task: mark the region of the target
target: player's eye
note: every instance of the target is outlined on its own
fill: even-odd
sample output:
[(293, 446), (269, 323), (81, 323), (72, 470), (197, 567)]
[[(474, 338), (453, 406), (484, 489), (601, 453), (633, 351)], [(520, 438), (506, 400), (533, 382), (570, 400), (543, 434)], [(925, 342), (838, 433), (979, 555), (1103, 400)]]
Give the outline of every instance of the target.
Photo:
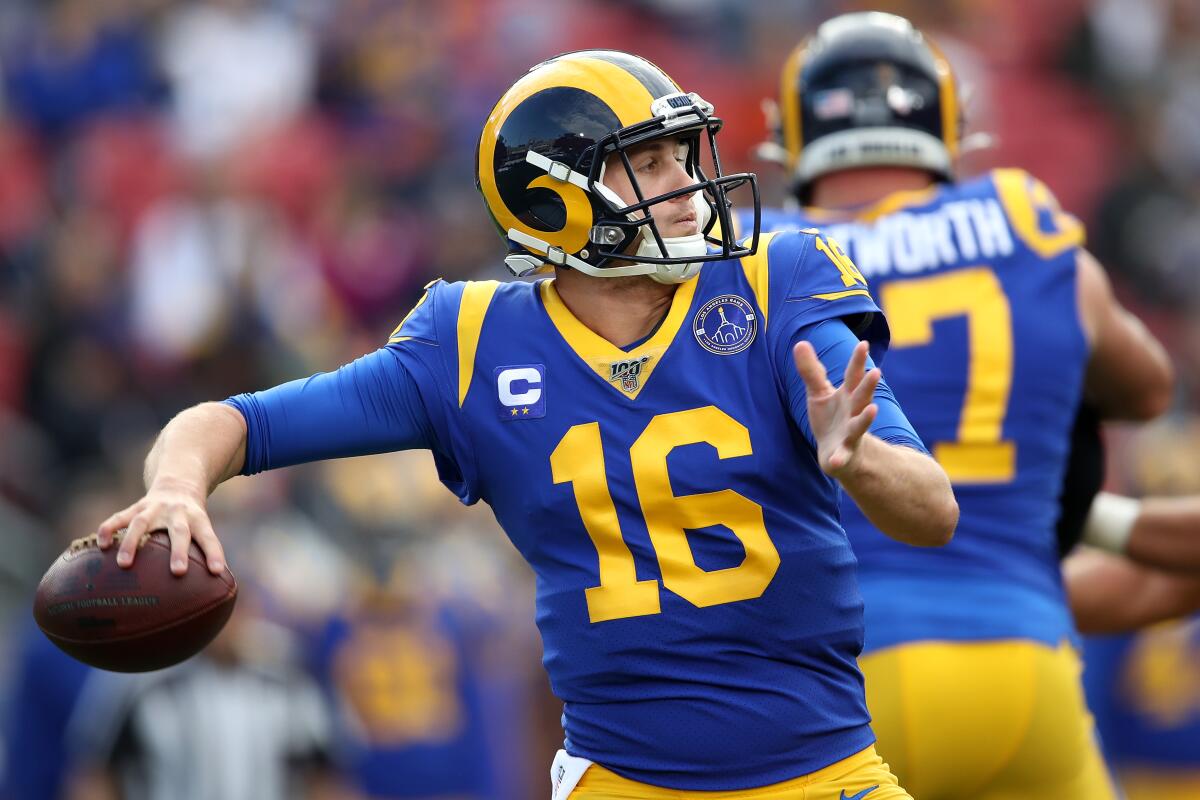
[(655, 171), (659, 165), (659, 160), (657, 156), (651, 156), (642, 161), (636, 169), (637, 172), (643, 174), (649, 174)]

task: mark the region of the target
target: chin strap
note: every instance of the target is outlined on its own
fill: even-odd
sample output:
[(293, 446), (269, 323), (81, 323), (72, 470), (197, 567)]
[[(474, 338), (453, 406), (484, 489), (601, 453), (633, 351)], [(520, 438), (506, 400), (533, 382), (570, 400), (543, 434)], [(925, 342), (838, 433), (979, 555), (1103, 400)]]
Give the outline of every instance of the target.
[(633, 264), (625, 266), (597, 267), (542, 240), (511, 227), (507, 233), (509, 239), (531, 250), (544, 254), (543, 259), (525, 254), (513, 254), (506, 257), (505, 262), (509, 269), (518, 277), (528, 276), (545, 264), (570, 267), (586, 274), (598, 277), (620, 277), (652, 274), (659, 267), (665, 265), (645, 264)]
[[(527, 248), (544, 254), (543, 259), (527, 254), (511, 254), (505, 258), (506, 265), (515, 277), (528, 277), (546, 264), (569, 267), (588, 275), (603, 278), (647, 275), (657, 282), (668, 284), (684, 282), (698, 273), (703, 263), (661, 264), (637, 263), (620, 266), (597, 267), (535, 237), (530, 236), (515, 228), (510, 228), (506, 234), (511, 240)], [(707, 254), (707, 247), (701, 234), (686, 237), (666, 238), (664, 242), (673, 256), (682, 257)], [(677, 248), (684, 246), (695, 247), (695, 243), (689, 240), (699, 238), (699, 250), (695, 252), (676, 252)], [(656, 242), (651, 241), (651, 255), (656, 255), (659, 250)], [(648, 254), (641, 251), (647, 243), (643, 242), (638, 254)]]
[[(644, 233), (635, 254), (639, 256), (648, 257), (697, 258), (708, 254), (708, 245), (703, 232), (708, 225), (711, 214), (711, 207), (697, 192), (691, 199), (693, 207), (697, 213), (698, 233), (681, 237), (662, 237), (666, 252), (660, 248), (657, 241)], [(664, 264), (654, 265), (660, 268), (649, 275), (655, 280), (662, 283), (677, 283), (688, 279), (698, 272), (702, 264), (694, 261), (680, 264)]]

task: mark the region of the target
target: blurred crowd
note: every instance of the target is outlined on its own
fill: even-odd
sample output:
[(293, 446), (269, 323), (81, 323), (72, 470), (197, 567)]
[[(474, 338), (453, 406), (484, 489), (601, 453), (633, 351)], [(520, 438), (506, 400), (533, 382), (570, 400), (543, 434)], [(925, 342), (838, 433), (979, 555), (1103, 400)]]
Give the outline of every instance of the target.
[[(872, 6), (907, 15), (937, 38), (965, 84), (969, 173), (1000, 165), (1029, 168), (1089, 225), (1089, 245), (1110, 269), (1119, 292), (1169, 347), (1181, 376), (1178, 400), (1169, 418), (1146, 429), (1111, 431), (1111, 484), (1130, 493), (1200, 491), (1200, 2), (1193, 0), (943, 0), (935, 2), (648, 0), (7, 0), (0, 4), (0, 543), (0, 660), (10, 693), (1, 709), (10, 719), (53, 673), (27, 623), (31, 589), (57, 550), (139, 495), (141, 461), (160, 425), (185, 406), (328, 369), (380, 345), (431, 279), (503, 278), (501, 244), (473, 187), (475, 139), (494, 100), (526, 67), (560, 51), (614, 46), (649, 56), (686, 87), (697, 86), (727, 122), (719, 143), (726, 168), (758, 170), (768, 203), (781, 198), (782, 177), (752, 155), (766, 134), (760, 102), (778, 91), (778, 70), (788, 50), (827, 15)], [(301, 467), (227, 486), (214, 497), (214, 518), (244, 589), (250, 629), (229, 651), (256, 670), (283, 657), (333, 703), (298, 748), (354, 790), (374, 797), (411, 796), (376, 779), (388, 771), (487, 773), (439, 790), (444, 796), (514, 798), (539, 794), (558, 731), (532, 623), (532, 579), (483, 509), (462, 510), (437, 484), (424, 453)], [(96, 759), (137, 734), (135, 708), (109, 709), (110, 729), (71, 732)], [(67, 668), (46, 698), (68, 683), (88, 697), (87, 682)]]

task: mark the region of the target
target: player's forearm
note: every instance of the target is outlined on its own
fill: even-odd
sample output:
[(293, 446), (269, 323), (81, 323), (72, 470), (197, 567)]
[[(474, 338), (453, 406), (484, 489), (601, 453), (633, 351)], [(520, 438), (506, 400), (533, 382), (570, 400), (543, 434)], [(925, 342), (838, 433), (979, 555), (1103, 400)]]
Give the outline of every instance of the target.
[(1160, 497), (1143, 499), (1126, 548), (1129, 557), (1140, 564), (1170, 571), (1196, 573), (1200, 572), (1200, 495), (1176, 498)]
[(1185, 616), (1200, 608), (1200, 579), (1173, 575), (1134, 564), (1126, 558), (1088, 548), (1080, 548), (1063, 562), (1064, 583), (1077, 628), (1083, 634), (1095, 635), (1123, 633), (1166, 620)]
[(212, 402), (188, 408), (171, 420), (160, 433), (145, 462), (144, 479), (148, 489), (157, 484), (172, 484), (208, 494), (223, 481), (239, 473), (245, 460), (247, 435), (246, 423), (238, 411), (224, 404)]
[(933, 459), (911, 448), (889, 444), (867, 433), (860, 444), (861, 449), (851, 466), (836, 476), (843, 487), (871, 522), (888, 536), (906, 543), (919, 546), (942, 546), (951, 540), (958, 518), (958, 506), (946, 474)]

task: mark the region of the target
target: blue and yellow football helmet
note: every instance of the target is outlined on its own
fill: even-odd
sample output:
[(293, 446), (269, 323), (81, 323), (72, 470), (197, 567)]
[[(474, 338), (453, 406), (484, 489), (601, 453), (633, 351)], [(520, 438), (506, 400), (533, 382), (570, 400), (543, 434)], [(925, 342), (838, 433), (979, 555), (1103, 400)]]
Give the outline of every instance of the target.
[(775, 152), (791, 173), (793, 191), (804, 201), (808, 186), (817, 177), (838, 170), (872, 166), (906, 166), (926, 169), (944, 181), (952, 178), (962, 124), (954, 76), (948, 63), (933, 43), (904, 18), (884, 12), (856, 12), (832, 18), (793, 50), (782, 69)]
[[(713, 106), (698, 95), (685, 92), (659, 68), (645, 59), (617, 51), (591, 50), (559, 55), (532, 68), (500, 98), (484, 125), (477, 152), (477, 184), (493, 220), (510, 249), (505, 262), (514, 275), (525, 276), (551, 266), (566, 266), (597, 277), (647, 275), (664, 283), (682, 282), (696, 273), (703, 262), (742, 257), (757, 250), (759, 197), (754, 174), (722, 175), (716, 140), (723, 121), (713, 115)], [(696, 183), (662, 195), (645, 197), (625, 152), (635, 145), (667, 136), (680, 137), (685, 167)], [(649, 207), (690, 193), (696, 208), (700, 231), (685, 237), (662, 237), (651, 216)], [(741, 246), (733, 239), (728, 192), (743, 186), (753, 198), (756, 219), (752, 236)], [(637, 194), (637, 202), (629, 205), (602, 183), (607, 158), (617, 153)]]

